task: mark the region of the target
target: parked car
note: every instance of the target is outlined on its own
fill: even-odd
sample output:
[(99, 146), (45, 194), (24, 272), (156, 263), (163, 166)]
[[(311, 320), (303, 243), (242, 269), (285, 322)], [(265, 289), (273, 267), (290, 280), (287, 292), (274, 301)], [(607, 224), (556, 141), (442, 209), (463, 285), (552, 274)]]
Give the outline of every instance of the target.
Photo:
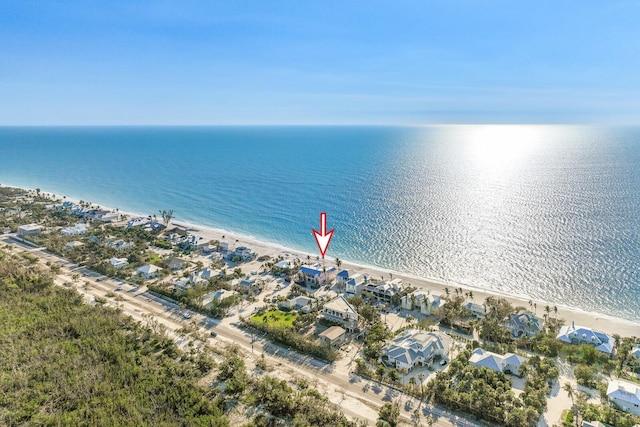
[(211, 337), (216, 337), (217, 335), (218, 334), (214, 331), (211, 331), (210, 334)]
[(447, 360), (446, 359), (442, 359), (439, 364), (442, 366), (445, 366), (447, 364)]
[(184, 314), (183, 312), (183, 317), (186, 319), (190, 319), (192, 317), (190, 313), (186, 312)]

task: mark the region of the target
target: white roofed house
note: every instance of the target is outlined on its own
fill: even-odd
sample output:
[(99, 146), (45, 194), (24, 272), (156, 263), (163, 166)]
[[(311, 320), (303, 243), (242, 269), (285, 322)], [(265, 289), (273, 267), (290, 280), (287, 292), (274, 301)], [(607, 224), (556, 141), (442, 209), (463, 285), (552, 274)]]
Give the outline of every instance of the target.
[(249, 248), (242, 246), (238, 247), (236, 247), (231, 257), (232, 258), (238, 257), (242, 259), (243, 261), (247, 261), (253, 258), (253, 254)]
[(112, 258), (107, 261), (115, 268), (120, 269), (128, 265), (129, 263), (127, 259), (128, 258)]
[(632, 349), (630, 354), (633, 361), (634, 359), (635, 363), (640, 364), (640, 344), (638, 344)]
[(64, 228), (61, 230), (61, 234), (66, 236), (73, 235), (83, 234), (87, 232), (88, 230), (85, 224), (83, 223), (77, 223), (75, 226), (71, 227)]
[(397, 278), (390, 281), (381, 281), (377, 283), (373, 284), (371, 283), (366, 285), (363, 289), (364, 292), (380, 301), (391, 303), (393, 296), (403, 290), (404, 286), (401, 279)]
[(492, 352), (486, 351), (480, 348), (476, 348), (473, 352), (469, 360), (469, 365), (476, 367), (484, 367), (496, 371), (519, 376), (521, 365), (529, 360), (524, 357), (511, 353), (507, 353), (504, 355), (500, 355)]
[(139, 275), (148, 280), (157, 277), (158, 273), (161, 269), (158, 267), (154, 265), (145, 265), (143, 266), (136, 269), (136, 270), (139, 274)]
[(609, 384), (607, 390), (607, 397), (613, 404), (623, 411), (640, 417), (640, 385), (621, 380), (612, 380)]
[(556, 338), (561, 341), (570, 344), (578, 345), (583, 344), (593, 345), (598, 350), (611, 356), (613, 352), (614, 339), (610, 336), (604, 333), (587, 327), (577, 326), (572, 322), (571, 326), (567, 325), (562, 326)]
[(293, 309), (301, 311), (307, 313), (311, 311), (312, 307), (313, 300), (311, 298), (304, 296), (299, 296), (280, 302), (280, 306), (284, 308)]
[(26, 224), (28, 225), (23, 225), (18, 227), (17, 231), (17, 235), (20, 237), (33, 236), (38, 236), (42, 230), (42, 226), (35, 224)]
[(324, 305), (322, 312), (323, 317), (328, 320), (341, 323), (346, 330), (352, 332), (357, 329), (359, 317), (356, 311), (347, 301), (344, 296), (338, 296)]
[(401, 298), (401, 307), (406, 310), (419, 310), (421, 314), (428, 315), (437, 314), (442, 304), (441, 298), (439, 294), (428, 291), (424, 291), (416, 290), (411, 293), (406, 295)]
[(429, 363), (436, 357), (445, 357), (451, 344), (451, 339), (446, 334), (425, 331), (416, 329), (411, 329), (405, 331), (401, 336), (397, 337), (382, 350), (382, 361), (389, 365), (399, 369), (406, 369), (410, 371), (417, 365), (423, 366)]

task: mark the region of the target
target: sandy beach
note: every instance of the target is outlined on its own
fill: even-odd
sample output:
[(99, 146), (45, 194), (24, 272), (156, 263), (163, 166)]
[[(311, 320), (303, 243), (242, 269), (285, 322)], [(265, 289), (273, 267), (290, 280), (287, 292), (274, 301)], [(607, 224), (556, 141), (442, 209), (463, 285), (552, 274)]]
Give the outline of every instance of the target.
[[(481, 303), (489, 296), (496, 296), (505, 298), (515, 307), (520, 306), (529, 308), (529, 299), (477, 288), (441, 282), (373, 266), (366, 266), (341, 259), (342, 263), (341, 268), (360, 273), (366, 274), (373, 278), (383, 277), (387, 280), (392, 273), (394, 278), (401, 278), (405, 283), (422, 289), (444, 294), (444, 287), (452, 291), (456, 288), (461, 288), (472, 291), (474, 302)], [(170, 224), (181, 226), (189, 230), (193, 234), (206, 240), (226, 241), (232, 246), (247, 246), (260, 256), (267, 255), (273, 257), (281, 255), (288, 259), (300, 259), (303, 263), (307, 262), (307, 256), (311, 256), (311, 262), (315, 264), (318, 253), (307, 253), (231, 232), (226, 230), (203, 226), (173, 219)], [(557, 315), (559, 319), (564, 319), (567, 325), (573, 321), (577, 325), (589, 327), (611, 334), (618, 334), (622, 336), (640, 336), (640, 323), (603, 314), (592, 312), (587, 312), (578, 308), (556, 304), (558, 310)], [(536, 313), (541, 317), (544, 313), (544, 307), (548, 305), (553, 308), (554, 304), (543, 301), (532, 300), (537, 306)], [(335, 258), (331, 257), (331, 247), (329, 246), (326, 259), (327, 265), (335, 265)], [(131, 217), (144, 217), (149, 216), (120, 210), (121, 214)], [(78, 199), (67, 196), (66, 200), (78, 203)], [(311, 232), (308, 239), (313, 240)], [(59, 194), (54, 195), (58, 198), (63, 196)], [(111, 208), (100, 205), (106, 210)]]

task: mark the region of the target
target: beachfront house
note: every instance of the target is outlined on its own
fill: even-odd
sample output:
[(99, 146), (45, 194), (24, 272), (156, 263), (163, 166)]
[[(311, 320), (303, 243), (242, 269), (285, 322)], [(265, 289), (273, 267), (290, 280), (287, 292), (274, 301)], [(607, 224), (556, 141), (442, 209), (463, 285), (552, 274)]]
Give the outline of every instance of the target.
[(60, 233), (65, 236), (76, 235), (83, 234), (87, 232), (88, 230), (85, 224), (83, 223), (78, 223), (72, 227), (63, 228)]
[(228, 242), (220, 241), (218, 244), (218, 251), (224, 253), (228, 253), (229, 251), (229, 244)]
[(89, 213), (88, 217), (89, 217), (97, 221), (106, 222), (110, 222), (117, 221), (119, 217), (118, 213), (108, 211), (104, 210), (94, 210)]
[(229, 255), (230, 259), (240, 259), (243, 261), (248, 261), (252, 259), (253, 255), (252, 251), (249, 248), (242, 246), (236, 248), (232, 254)]
[(411, 293), (406, 295), (401, 298), (401, 307), (406, 310), (415, 310), (425, 315), (432, 315), (438, 313), (442, 304), (440, 294), (429, 291), (416, 290)]
[(336, 278), (337, 271), (336, 267), (331, 267), (324, 269), (320, 263), (317, 263), (313, 265), (304, 265), (300, 267), (300, 273), (305, 284), (305, 285), (313, 288), (317, 288), (324, 285), (333, 283), (331, 282)]
[(352, 332), (357, 329), (359, 317), (356, 310), (348, 303), (344, 296), (338, 296), (324, 305), (322, 313), (324, 318), (330, 321), (341, 323), (346, 330)]
[(365, 285), (368, 283), (368, 276), (358, 273), (354, 274), (350, 274), (349, 270), (343, 269), (342, 271), (338, 272), (335, 278), (337, 285), (346, 293), (350, 296), (359, 296), (361, 295)]
[(635, 363), (640, 363), (640, 344), (637, 344), (631, 351), (631, 358), (635, 360), (637, 362)]
[(43, 228), (39, 225), (33, 223), (31, 224), (23, 225), (18, 227), (17, 232), (18, 236), (23, 238), (29, 236), (38, 236), (40, 233), (42, 229)]
[(529, 359), (512, 353), (506, 353), (505, 355), (501, 355), (478, 348), (474, 349), (468, 362), (471, 366), (478, 367), (482, 367), (507, 374), (510, 374), (520, 376), (520, 367)]
[(400, 292), (404, 289), (404, 285), (401, 279), (397, 278), (390, 281), (382, 281), (375, 283), (370, 283), (363, 287), (363, 294), (372, 297), (376, 298), (380, 302), (391, 303), (392, 297), (396, 294)]
[(408, 329), (401, 335), (397, 337), (382, 349), (382, 355), (381, 359), (384, 363), (397, 369), (404, 369), (411, 371), (416, 365), (423, 366), (428, 364), (436, 357), (445, 358), (451, 344), (451, 339), (444, 334), (415, 329)]
[(144, 265), (144, 266), (137, 268), (136, 271), (139, 275), (145, 279), (149, 280), (157, 277), (158, 273), (161, 269), (158, 267), (154, 265)]
[(477, 319), (482, 319), (486, 313), (486, 308), (484, 305), (471, 302), (469, 302), (464, 305), (464, 307), (471, 311), (473, 317)]
[(640, 416), (640, 386), (637, 384), (621, 380), (613, 380), (609, 382), (607, 390), (607, 397), (616, 407), (625, 412), (638, 416)]
[(131, 219), (127, 223), (127, 227), (130, 228), (144, 225), (150, 222), (150, 219), (145, 217), (139, 217)]
[(173, 284), (174, 289), (178, 291), (185, 291), (191, 288), (195, 285), (186, 278), (179, 278), (174, 281)]
[(511, 333), (512, 338), (518, 338), (524, 336), (530, 338), (542, 332), (544, 320), (538, 317), (534, 313), (528, 312), (521, 312), (517, 313), (512, 313), (508, 319), (505, 326)]
[(578, 326), (577, 327), (573, 321), (570, 326), (566, 325), (562, 326), (556, 338), (561, 341), (566, 343), (575, 345), (586, 344), (594, 346), (598, 350), (612, 356), (613, 350), (614, 339), (610, 336), (604, 333), (587, 327)]
[(346, 333), (345, 329), (339, 326), (332, 326), (327, 329), (319, 334), (319, 339), (325, 344), (331, 346), (338, 346), (345, 342), (346, 337)]
[(107, 261), (114, 267), (114, 268), (119, 269), (123, 268), (129, 264), (127, 258), (112, 258)]

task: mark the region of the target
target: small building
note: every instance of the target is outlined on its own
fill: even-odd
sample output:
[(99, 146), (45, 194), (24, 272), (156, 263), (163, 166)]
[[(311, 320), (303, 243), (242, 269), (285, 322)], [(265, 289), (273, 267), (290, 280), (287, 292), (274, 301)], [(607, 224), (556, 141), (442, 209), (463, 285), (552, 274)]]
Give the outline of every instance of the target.
[(105, 246), (114, 249), (118, 251), (124, 251), (131, 248), (135, 246), (136, 245), (132, 242), (127, 242), (122, 239), (116, 239), (118, 240), (109, 241), (105, 243)]
[(336, 322), (340, 322), (346, 330), (353, 332), (356, 328), (357, 329), (359, 317), (357, 312), (347, 301), (344, 296), (338, 296), (324, 305), (322, 313), (325, 319)]
[(127, 222), (127, 227), (131, 228), (132, 227), (141, 226), (146, 224), (150, 222), (149, 218), (142, 217), (138, 217), (132, 219)]
[(507, 353), (504, 355), (500, 355), (492, 352), (486, 351), (480, 348), (476, 348), (473, 352), (469, 360), (469, 364), (475, 367), (484, 367), (499, 372), (520, 376), (520, 369), (521, 365), (529, 360), (527, 358), (511, 353)]
[(23, 225), (18, 227), (17, 231), (17, 235), (20, 237), (35, 236), (39, 236), (40, 233), (42, 229), (42, 226), (33, 223), (31, 224)]
[(218, 302), (228, 298), (234, 297), (239, 293), (233, 290), (220, 289), (220, 290), (215, 291), (207, 294), (202, 297), (202, 303), (203, 307), (207, 308), (211, 308), (214, 302)]
[(179, 278), (173, 282), (174, 289), (180, 291), (185, 291), (188, 289), (192, 288), (194, 284), (192, 282), (185, 278)]
[(338, 346), (344, 342), (346, 337), (346, 330), (339, 326), (332, 326), (327, 329), (321, 333), (319, 335), (320, 340), (325, 344), (332, 346)]
[(108, 260), (110, 264), (117, 269), (120, 269), (128, 265), (129, 263), (127, 259), (128, 258), (112, 258)]
[(220, 241), (218, 244), (218, 250), (219, 252), (228, 253), (229, 251), (229, 243), (227, 242)]
[(611, 427), (599, 421), (583, 421), (581, 426), (584, 427)]
[(630, 354), (632, 358), (636, 360), (638, 362), (640, 362), (640, 344), (638, 344), (632, 349)]
[(84, 223), (78, 223), (72, 227), (63, 228), (61, 231), (61, 234), (66, 236), (83, 234), (87, 232), (88, 229)]
[(534, 313), (528, 312), (522, 312), (518, 313), (512, 313), (509, 318), (506, 324), (506, 328), (511, 331), (511, 335), (514, 339), (523, 336), (530, 338), (542, 332), (544, 320), (538, 317)]
[(562, 326), (556, 338), (561, 341), (566, 343), (575, 345), (586, 344), (594, 346), (598, 350), (612, 356), (613, 350), (614, 339), (610, 336), (604, 333), (587, 327), (578, 326), (577, 327), (573, 321), (570, 326), (566, 325)]
[(477, 319), (481, 319), (485, 316), (486, 312), (486, 310), (485, 306), (481, 304), (477, 304), (472, 302), (468, 302), (468, 303), (464, 305), (464, 307), (471, 311), (473, 317)]
[(79, 241), (72, 241), (65, 244), (64, 249), (65, 250), (71, 250), (85, 245), (83, 243)]
[(231, 256), (232, 258), (239, 257), (244, 261), (247, 261), (253, 258), (253, 254), (249, 248), (242, 246), (238, 247), (237, 247)]
[(401, 307), (406, 310), (419, 310), (420, 314), (428, 315), (437, 314), (442, 304), (441, 298), (439, 294), (426, 291), (416, 290), (409, 294), (402, 297), (401, 300)]
[(631, 382), (620, 380), (612, 380), (609, 384), (607, 390), (607, 396), (610, 401), (621, 410), (636, 416), (640, 416), (640, 386)]
[(382, 349), (382, 361), (389, 365), (399, 369), (406, 369), (410, 371), (417, 365), (423, 366), (429, 363), (436, 357), (445, 357), (451, 344), (451, 339), (446, 334), (425, 331), (416, 329), (405, 330), (405, 332)]
[(171, 257), (164, 262), (171, 271), (178, 271), (182, 269), (183, 269), (187, 262), (187, 261), (177, 257)]
[(152, 279), (157, 277), (158, 273), (161, 269), (158, 267), (154, 265), (145, 265), (136, 269), (139, 275), (148, 280)]
[(291, 299), (283, 301), (278, 305), (283, 308), (294, 309), (306, 313), (310, 312), (312, 308), (312, 304), (313, 300), (308, 297), (300, 295)]

